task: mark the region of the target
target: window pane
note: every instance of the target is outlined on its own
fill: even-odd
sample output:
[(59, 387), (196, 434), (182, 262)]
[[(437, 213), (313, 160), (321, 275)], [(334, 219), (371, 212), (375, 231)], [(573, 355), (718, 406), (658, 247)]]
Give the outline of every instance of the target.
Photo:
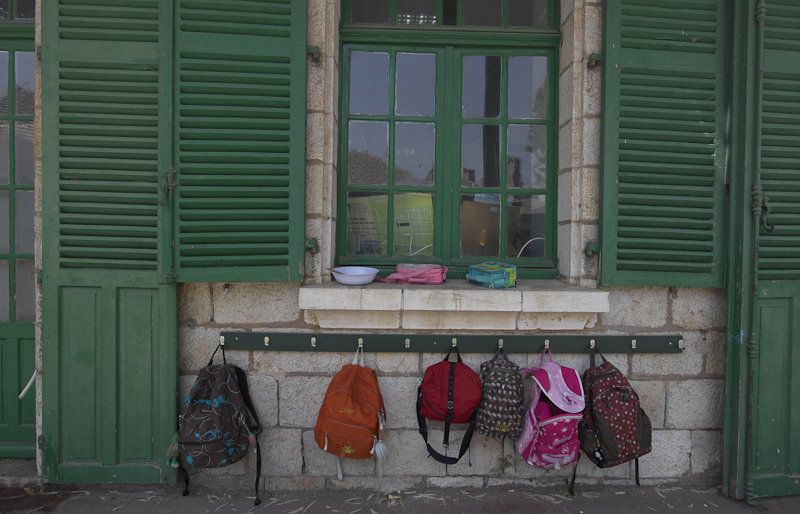
[(0, 322), (6, 322), (10, 321), (10, 302), (9, 279), (9, 261), (5, 260), (0, 260)]
[(409, 25), (432, 25), (436, 23), (436, 16), (437, 0), (397, 0), (397, 23)]
[(502, 26), (502, 0), (464, 0), (464, 26), (493, 26), (497, 27)]
[(15, 0), (15, 11), (14, 18), (18, 20), (26, 19), (26, 20), (35, 18), (35, 0)]
[(523, 119), (546, 119), (547, 93), (547, 57), (522, 56), (524, 57), (509, 57), (508, 109), (510, 118)]
[(387, 229), (387, 194), (382, 192), (360, 192), (350, 191), (347, 197), (347, 254), (386, 255)]
[(16, 94), (16, 114), (23, 115), (34, 115), (34, 91), (35, 85), (34, 56), (34, 52), (16, 52), (15, 54)]
[(461, 256), (499, 257), (500, 207), (500, 194), (480, 194), (478, 195), (462, 195), (461, 204)]
[(497, 118), (500, 114), (501, 80), (501, 58), (497, 56), (464, 56), (463, 61), (462, 100), (462, 117), (467, 118)]
[(507, 222), (507, 257), (544, 257), (545, 251), (546, 224), (545, 220), (546, 212), (546, 197), (542, 195), (516, 195), (508, 197), (506, 210)]
[(9, 121), (0, 121), (0, 184), (5, 185), (9, 184), (9, 171), (10, 167), (9, 160), (10, 156), (9, 153)]
[(500, 125), (462, 125), (461, 162), (461, 187), (498, 187), (500, 183)]
[(15, 220), (15, 227), (16, 253), (33, 253), (35, 236), (34, 231), (34, 191), (16, 191)]
[(0, 20), (8, 20), (9, 18), (9, 1), (7, 0), (0, 0)]
[(388, 132), (389, 126), (388, 122), (351, 121), (349, 125), (348, 170), (348, 183), (354, 185), (388, 185)]
[(397, 115), (412, 116), (435, 116), (435, 94), (436, 56), (432, 54), (397, 53), (396, 88), (396, 107), (395, 111)]
[(9, 193), (6, 189), (5, 191), (0, 191), (0, 253), (9, 253), (10, 249), (10, 229), (9, 206)]
[(16, 307), (16, 321), (25, 322), (35, 322), (35, 274), (34, 261), (31, 259), (16, 259), (16, 291), (15, 295)]
[(432, 186), (435, 181), (434, 173), (435, 161), (435, 125), (431, 123), (413, 123), (401, 122), (396, 124), (395, 141), (395, 171), (394, 180), (396, 185)]
[(351, 21), (354, 23), (377, 23), (386, 24), (390, 23), (390, 0), (351, 0)]
[[(34, 136), (33, 132), (34, 128), (34, 123), (30, 121), (15, 123), (15, 182), (19, 185), (34, 185)], [(2, 174), (2, 169), (3, 164), (0, 160), (0, 177)], [(3, 142), (0, 140), (0, 153), (2, 150)], [(4, 144), (8, 144), (7, 137)], [(5, 159), (7, 162), (7, 149)], [(0, 128), (0, 133), (2, 132), (2, 128)], [(6, 168), (8, 164), (6, 161)]]
[(443, 6), (442, 25), (449, 25), (453, 26), (458, 24), (457, 14), (458, 4), (458, 0), (443, 0)]
[(547, 0), (509, 0), (509, 21), (510, 26), (519, 26), (539, 28), (547, 28)]
[(508, 164), (507, 176), (509, 188), (535, 188), (540, 189), (546, 187), (547, 154), (547, 127), (540, 125), (508, 125), (508, 144), (507, 154)]
[(389, 111), (389, 53), (352, 52), (351, 57), (350, 92), (350, 114), (386, 115)]
[(7, 51), (2, 51), (0, 54), (0, 115), (8, 115), (8, 60), (9, 56)]
[(393, 254), (405, 256), (433, 256), (433, 237), (434, 233), (433, 218), (433, 195), (425, 193), (400, 193), (394, 195), (394, 209), (395, 219)]

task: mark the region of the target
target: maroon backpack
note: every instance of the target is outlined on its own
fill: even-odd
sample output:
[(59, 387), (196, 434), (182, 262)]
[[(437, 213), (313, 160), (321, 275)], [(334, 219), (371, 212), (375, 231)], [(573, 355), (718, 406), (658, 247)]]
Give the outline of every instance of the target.
[[(433, 365), (427, 368), (421, 385), (418, 390), (417, 406), (419, 431), (426, 443), (429, 454), (436, 460), (444, 464), (455, 464), (467, 452), (475, 427), (475, 413), (481, 401), (481, 383), (477, 374), (463, 363), (457, 347), (453, 346), (442, 362)], [(443, 447), (448, 448), (451, 423), (470, 423), (463, 439), (458, 457), (447, 457), (435, 451), (428, 442), (426, 419), (445, 421)], [(450, 362), (449, 357), (454, 348), (456, 352), (458, 362)]]

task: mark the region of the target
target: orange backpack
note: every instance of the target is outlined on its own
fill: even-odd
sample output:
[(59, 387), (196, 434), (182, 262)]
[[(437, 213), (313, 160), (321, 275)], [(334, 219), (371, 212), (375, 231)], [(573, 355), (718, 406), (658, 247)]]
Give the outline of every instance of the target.
[[(379, 460), (385, 456), (385, 447), (381, 441), (386, 414), (383, 400), (375, 372), (363, 366), (363, 349), (359, 348), (352, 364), (344, 366), (333, 378), (328, 388), (320, 410), (314, 432), (316, 442), (321, 449), (338, 457), (362, 459), (378, 456)], [(337, 468), (341, 480), (341, 467), (337, 459)], [(357, 364), (359, 351), (361, 351), (361, 365)]]

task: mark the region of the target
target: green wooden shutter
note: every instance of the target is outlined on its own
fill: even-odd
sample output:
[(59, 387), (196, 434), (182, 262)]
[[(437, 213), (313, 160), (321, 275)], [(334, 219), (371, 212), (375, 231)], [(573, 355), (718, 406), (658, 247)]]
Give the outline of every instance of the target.
[(760, 104), (762, 120), (761, 128), (760, 169), (764, 194), (769, 200), (771, 212), (766, 221), (775, 227), (772, 232), (767, 232), (762, 226), (759, 242), (758, 275), (760, 280), (800, 280), (800, 144), (800, 37), (800, 7), (795, 0), (772, 0), (766, 3), (766, 15), (764, 25), (763, 75)]
[(306, 9), (305, 1), (277, 0), (244, 1), (232, 0), (218, 2), (185, 0), (179, 3), (176, 19), (175, 92), (175, 144), (177, 157), (176, 264), (179, 281), (297, 281), (303, 279), (304, 253), (304, 233)]
[(725, 139), (726, 67), (725, 2), (714, 0), (669, 1), (653, 0), (624, 0), (605, 4), (605, 24), (603, 72), (603, 116), (600, 280), (603, 285), (722, 286), (723, 272)]

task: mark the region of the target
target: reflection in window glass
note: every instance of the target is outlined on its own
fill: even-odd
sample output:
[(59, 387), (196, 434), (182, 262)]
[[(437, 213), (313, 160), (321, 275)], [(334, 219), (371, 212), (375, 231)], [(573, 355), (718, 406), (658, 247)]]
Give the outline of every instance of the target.
[(517, 26), (539, 28), (547, 28), (547, 0), (509, 0), (509, 26)]
[(502, 26), (502, 0), (463, 0), (464, 16), (464, 26), (490, 26), (497, 27)]
[(499, 257), (500, 229), (500, 194), (477, 194), (475, 195), (462, 195), (461, 202), (461, 256)]
[(500, 125), (462, 125), (461, 155), (461, 187), (498, 187), (500, 183)]
[(35, 83), (34, 56), (34, 52), (15, 52), (16, 95), (16, 114), (21, 115), (34, 115), (34, 95)]
[(395, 111), (397, 115), (412, 116), (433, 116), (435, 112), (435, 94), (436, 58), (435, 54), (424, 54), (398, 53), (396, 65), (396, 104)]
[(458, 5), (458, 0), (443, 0), (442, 17), (442, 25), (457, 25), (458, 23), (457, 15)]
[(348, 182), (352, 185), (388, 185), (388, 134), (389, 124), (385, 122), (351, 121), (348, 126), (349, 135), (348, 142)]
[[(34, 135), (33, 133), (34, 124), (31, 120), (22, 122), (15, 122), (15, 182), (19, 185), (34, 185)], [(2, 176), (2, 169), (3, 163), (0, 161), (0, 179)], [(6, 168), (8, 167), (7, 158), (7, 149), (5, 154)], [(0, 142), (0, 151), (1, 153), (3, 142)], [(7, 137), (4, 145), (8, 145)], [(0, 127), (0, 133), (2, 133), (2, 127)], [(0, 153), (1, 160), (3, 154)]]
[(546, 218), (546, 197), (542, 195), (516, 195), (508, 197), (506, 208), (507, 226), (506, 257), (541, 257), (545, 256)]
[(9, 18), (9, 1), (7, 0), (0, 0), (0, 20), (8, 20)]
[(432, 25), (436, 23), (437, 0), (397, 0), (397, 23), (401, 25)]
[(14, 19), (21, 20), (31, 20), (35, 18), (35, 0), (15, 0), (15, 8)]
[(5, 260), (0, 260), (0, 322), (6, 322), (10, 321), (10, 302), (9, 279), (9, 261)]
[(434, 182), (435, 152), (435, 127), (433, 123), (410, 123), (402, 122), (396, 124), (395, 141), (395, 171), (394, 178), (395, 184), (400, 185), (432, 186)]
[(0, 115), (8, 115), (8, 84), (9, 80), (8, 73), (8, 60), (9, 56), (8, 52), (2, 51), (0, 54)]
[(496, 118), (500, 115), (501, 77), (502, 64), (500, 56), (467, 56), (463, 58), (462, 87), (462, 117), (467, 118)]
[(426, 193), (400, 193), (394, 195), (394, 219), (393, 254), (405, 256), (433, 256), (433, 238), (434, 234), (433, 217), (433, 195)]
[(31, 259), (16, 259), (16, 279), (15, 283), (16, 291), (14, 296), (16, 304), (16, 321), (21, 322), (35, 322), (35, 274), (34, 261)]
[(347, 237), (346, 246), (348, 255), (386, 255), (387, 231), (387, 209), (388, 203), (386, 193), (376, 192), (350, 191), (347, 197)]
[(389, 53), (352, 52), (351, 56), (350, 109), (350, 114), (386, 115), (389, 111)]
[(354, 23), (373, 23), (388, 24), (390, 21), (390, 0), (351, 0), (351, 21)]
[(509, 57), (508, 109), (510, 118), (521, 119), (546, 119), (547, 93), (547, 57), (523, 56), (525, 57)]
[(15, 249), (16, 253), (33, 253), (35, 236), (34, 229), (34, 191), (16, 191), (15, 198), (15, 236), (16, 244)]
[(546, 187), (547, 156), (547, 127), (542, 125), (508, 125), (507, 145), (507, 152), (508, 168), (507, 172), (508, 188), (533, 188), (542, 189)]
[(10, 166), (9, 161), (10, 157), (9, 150), (9, 121), (0, 121), (0, 185), (9, 185), (9, 172)]
[(6, 189), (5, 191), (0, 191), (0, 253), (9, 253), (10, 249), (9, 204), (9, 193)]

